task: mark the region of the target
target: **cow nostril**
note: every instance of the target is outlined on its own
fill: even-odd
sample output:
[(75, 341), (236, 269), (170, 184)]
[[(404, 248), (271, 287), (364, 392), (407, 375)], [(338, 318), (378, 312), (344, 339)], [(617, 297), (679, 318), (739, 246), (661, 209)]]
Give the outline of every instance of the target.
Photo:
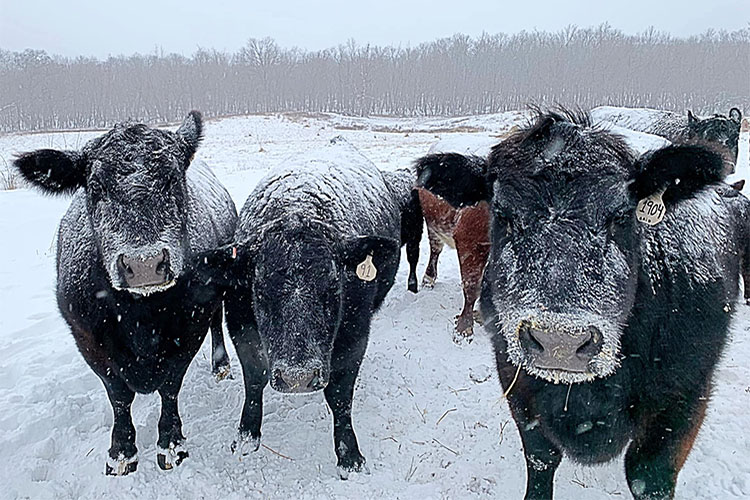
[(527, 351), (532, 352), (540, 353), (545, 350), (542, 344), (534, 335), (534, 331), (528, 322), (524, 321), (521, 324), (519, 328), (519, 339), (522, 345)]
[(312, 376), (308, 385), (308, 387), (313, 388), (315, 388), (319, 386), (321, 382), (320, 373), (320, 369), (315, 369), (312, 374)]
[(603, 341), (602, 335), (599, 329), (591, 325), (588, 329), (588, 338), (577, 348), (576, 353), (579, 357), (592, 358), (600, 352), (601, 352)]
[(132, 278), (135, 274), (132, 268), (129, 263), (126, 263), (125, 258), (122, 253), (118, 258), (117, 263), (118, 267), (123, 275), (127, 278)]

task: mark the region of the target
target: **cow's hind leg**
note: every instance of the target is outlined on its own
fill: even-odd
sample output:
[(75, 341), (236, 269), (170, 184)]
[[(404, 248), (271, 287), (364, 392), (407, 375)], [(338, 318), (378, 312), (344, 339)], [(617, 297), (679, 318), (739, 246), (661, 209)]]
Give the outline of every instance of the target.
[(659, 414), (648, 419), (647, 426), (633, 441), (627, 451), (625, 458), (625, 468), (629, 487), (635, 499), (673, 499), (678, 474), (687, 458), (704, 418), (708, 399), (706, 390), (705, 396), (695, 401), (692, 407), (684, 400), (664, 410)]
[(456, 342), (460, 342), (465, 339), (471, 342), (473, 335), (474, 307), (480, 293), (483, 273), (490, 250), (490, 244), (488, 240), (488, 215), (483, 207), (479, 206), (465, 209), (462, 213), (454, 233), (461, 274), (464, 303), (462, 310), (456, 319)]
[(159, 434), (157, 444), (157, 463), (162, 470), (170, 470), (179, 465), (190, 455), (183, 445), (185, 438), (182, 432), (182, 422), (178, 410), (178, 396), (184, 375), (187, 369), (187, 365), (181, 368), (181, 373), (176, 374), (174, 378), (166, 381), (159, 389), (162, 407), (158, 426)]
[(403, 211), (401, 219), (401, 242), (406, 245), (406, 254), (410, 269), (408, 279), (407, 289), (414, 293), (418, 293), (417, 267), (419, 256), (420, 244), (423, 231), (423, 217), (419, 197), (417, 190), (412, 190), (410, 202)]
[(440, 254), (443, 248), (444, 244), (438, 235), (437, 232), (428, 225), (428, 237), (430, 248), (430, 255), (429, 260), (422, 282), (422, 287), (433, 288), (436, 281), (438, 273), (437, 266)]
[(210, 328), (211, 332), (212, 348), (212, 372), (218, 382), (227, 378), (232, 378), (230, 363), (229, 358), (224, 341), (223, 332), (223, 306), (219, 305), (218, 309), (212, 314)]
[(136, 471), (138, 463), (135, 436), (136, 432), (132, 422), (131, 413), (131, 407), (135, 394), (120, 378), (109, 378), (103, 380), (114, 413), (114, 422), (112, 430), (111, 445), (105, 470), (106, 475), (125, 475)]

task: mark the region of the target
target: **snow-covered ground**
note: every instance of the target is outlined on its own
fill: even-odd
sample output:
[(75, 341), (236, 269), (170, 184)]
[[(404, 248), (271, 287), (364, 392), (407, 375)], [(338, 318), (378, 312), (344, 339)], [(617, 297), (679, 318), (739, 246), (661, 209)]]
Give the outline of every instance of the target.
[[(371, 474), (353, 474), (347, 482), (337, 479), (332, 441), (332, 420), (321, 393), (296, 397), (266, 390), (262, 448), (241, 460), (230, 453), (243, 397), (238, 361), (229, 342), (235, 379), (216, 383), (210, 374), (209, 345), (205, 345), (190, 367), (181, 394), (180, 407), (191, 458), (172, 472), (160, 471), (155, 462), (159, 397), (138, 395), (133, 408), (140, 462), (137, 473), (123, 478), (104, 477), (104, 458), (109, 445), (112, 415), (103, 387), (82, 359), (56, 307), (54, 296), (54, 239), (57, 223), (70, 202), (68, 198), (49, 198), (27, 190), (0, 192), (0, 459), (0, 498), (152, 498), (295, 498), (522, 498), (526, 472), (519, 437), (499, 387), (489, 342), (480, 328), (472, 345), (458, 347), (450, 340), (454, 316), (463, 304), (455, 252), (443, 252), (437, 286), (414, 295), (406, 291), (405, 257), (397, 282), (373, 323), (371, 339), (354, 398), (354, 425)], [(467, 119), (435, 120), (357, 119), (325, 115), (254, 116), (208, 121), (200, 157), (213, 167), (240, 206), (259, 178), (286, 157), (342, 135), (384, 170), (402, 167), (424, 153), (440, 138), (458, 143), (476, 141), (445, 130), (476, 131), (475, 136), (501, 134), (524, 117), (520, 112)], [(717, 373), (714, 396), (696, 444), (679, 478), (678, 499), (750, 498), (750, 307), (740, 304), (732, 326), (732, 338)], [(621, 459), (601, 467), (580, 467), (564, 461), (556, 476), (556, 498), (629, 498)], [(78, 148), (96, 132), (0, 136), (0, 158), (10, 163), (13, 153), (41, 147)], [(419, 276), (426, 265), (429, 246), (423, 241)], [(746, 154), (741, 167), (750, 173)]]

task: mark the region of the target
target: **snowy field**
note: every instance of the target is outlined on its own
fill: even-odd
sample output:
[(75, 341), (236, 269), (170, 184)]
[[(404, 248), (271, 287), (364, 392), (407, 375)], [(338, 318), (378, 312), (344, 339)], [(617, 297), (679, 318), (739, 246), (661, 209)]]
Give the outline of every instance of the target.
[[(353, 474), (347, 482), (337, 478), (332, 440), (332, 419), (321, 395), (283, 395), (266, 389), (262, 448), (241, 460), (230, 452), (243, 400), (239, 363), (230, 345), (235, 379), (216, 383), (210, 374), (209, 345), (205, 344), (190, 367), (181, 393), (180, 406), (190, 458), (174, 471), (161, 471), (155, 462), (159, 397), (138, 395), (132, 409), (140, 461), (137, 473), (121, 478), (104, 477), (104, 462), (110, 439), (112, 413), (102, 385), (83, 360), (57, 310), (54, 295), (54, 242), (56, 227), (70, 199), (51, 198), (24, 189), (0, 193), (0, 459), (0, 499), (103, 498), (218, 498), (224, 500), (247, 498), (306, 498), (409, 499), (522, 498), (526, 472), (519, 437), (499, 387), (489, 342), (480, 327), (472, 344), (458, 347), (450, 340), (454, 317), (463, 305), (455, 251), (443, 251), (436, 288), (413, 295), (406, 291), (407, 266), (404, 257), (396, 284), (373, 322), (371, 339), (355, 393), (353, 418), (361, 449), (368, 461), (370, 474)], [(252, 116), (208, 121), (200, 157), (212, 166), (239, 206), (262, 175), (291, 153), (313, 148), (340, 134), (383, 169), (396, 169), (425, 153), (440, 139), (486, 144), (488, 136), (502, 134), (523, 117), (519, 112), (475, 118), (436, 120), (355, 119), (325, 115)], [(678, 480), (678, 499), (750, 498), (750, 327), (750, 307), (738, 303), (729, 346), (718, 369), (713, 398), (696, 444)], [(581, 467), (564, 460), (556, 476), (555, 493), (561, 499), (630, 498), (621, 459), (600, 467)], [(15, 153), (42, 147), (77, 149), (98, 131), (0, 136), (0, 169)], [(738, 170), (750, 173), (745, 133)], [(421, 279), (429, 251), (424, 239), (419, 270)], [(456, 139), (459, 133), (473, 133), (470, 139)]]

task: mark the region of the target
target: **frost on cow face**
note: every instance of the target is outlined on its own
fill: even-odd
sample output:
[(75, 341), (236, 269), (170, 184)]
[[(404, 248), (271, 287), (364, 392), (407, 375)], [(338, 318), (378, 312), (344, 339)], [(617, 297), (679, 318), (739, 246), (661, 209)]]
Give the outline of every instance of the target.
[(150, 128), (142, 124), (120, 124), (104, 135), (91, 141), (79, 152), (43, 150), (21, 155), (14, 163), (27, 180), (51, 193), (71, 192), (81, 187), (85, 190), (87, 209), (94, 240), (102, 263), (114, 288), (145, 296), (171, 287), (183, 272), (187, 249), (187, 196), (186, 171), (201, 139), (202, 123), (199, 112), (191, 112), (176, 133)]
[(530, 130), (517, 135), (495, 147), (490, 157), (490, 174), (492, 182), (492, 252), (489, 265), (498, 270), (490, 286), (493, 302), (498, 313), (498, 328), (508, 346), (507, 353), (511, 362), (524, 368), (528, 373), (553, 382), (575, 383), (609, 375), (617, 369), (620, 339), (635, 294), (633, 203), (628, 188), (632, 162), (628, 148), (617, 138), (589, 127), (584, 119), (569, 122), (561, 117), (546, 117)]
[(276, 390), (283, 392), (309, 392), (323, 389), (328, 381), (332, 348), (340, 319), (342, 277), (337, 255), (327, 242), (304, 226), (276, 231), (280, 226), (276, 225), (266, 230), (262, 241), (254, 252), (253, 303), (259, 333), (268, 355), (270, 385)]
[(642, 249), (659, 230), (635, 221), (638, 202), (658, 195), (668, 212), (709, 185), (721, 181), (725, 174), (722, 158), (708, 148), (694, 145), (671, 145), (635, 158), (619, 136), (592, 126), (588, 116), (565, 112), (539, 114), (534, 125), (516, 133), (492, 148), (485, 171), (456, 168), (459, 162), (436, 159), (417, 163), (418, 186), (439, 195), (456, 208), (482, 200), (491, 203), (491, 252), (484, 272), (482, 298), (484, 319), (501, 342), (496, 352), (503, 352), (511, 363), (549, 382), (576, 383), (610, 375), (618, 368), (621, 342), (633, 307), (643, 263)]
[(711, 117), (705, 118), (700, 118), (693, 115), (691, 111), (688, 111), (688, 128), (691, 138), (710, 147), (715, 146), (717, 150), (721, 152), (728, 163), (731, 163), (732, 168), (728, 170), (732, 171), (738, 154), (738, 145), (742, 113), (738, 108), (731, 108), (728, 118), (727, 116), (717, 114)]

